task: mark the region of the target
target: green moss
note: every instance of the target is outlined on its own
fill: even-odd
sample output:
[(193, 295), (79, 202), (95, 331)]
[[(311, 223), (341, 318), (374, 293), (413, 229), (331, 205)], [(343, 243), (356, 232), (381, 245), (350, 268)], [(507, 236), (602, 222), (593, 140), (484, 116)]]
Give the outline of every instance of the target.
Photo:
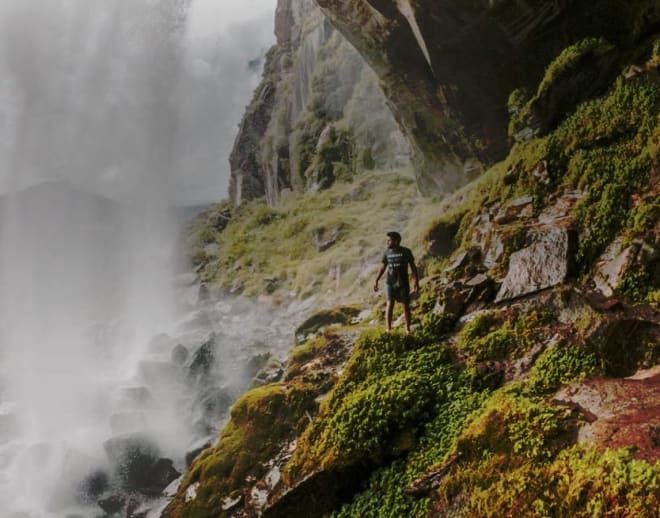
[(457, 371), (450, 366), (451, 356), (446, 346), (427, 343), (421, 338), (391, 333), (365, 332), (358, 341), (341, 378), (326, 400), (322, 403), (319, 416), (303, 435), (287, 469), (288, 477), (296, 479), (318, 466), (338, 468), (344, 465), (362, 462), (379, 463), (383, 458), (396, 453), (396, 437), (404, 431), (415, 431), (434, 411), (435, 406), (447, 397), (446, 384), (456, 377)]
[[(314, 398), (317, 394), (314, 387), (302, 384), (289, 383), (268, 385), (251, 390), (235, 402), (231, 410), (231, 419), (222, 432), (216, 446), (205, 451), (194, 461), (168, 511), (169, 518), (191, 518), (224, 516), (221, 510), (223, 499), (234, 496), (243, 485), (246, 477), (251, 476), (259, 478), (265, 474), (264, 462), (270, 459), (279, 449), (282, 443), (294, 434), (301, 418), (314, 404)], [(186, 502), (186, 490), (194, 483), (199, 483), (195, 499)]]
[(556, 460), (545, 465), (525, 464), (514, 470), (506, 472), (491, 484), (484, 487), (476, 486), (466, 507), (466, 513), (486, 517), (511, 516), (547, 516), (573, 518), (634, 516), (650, 518), (656, 516), (660, 503), (660, 466), (634, 459), (628, 450), (601, 452), (576, 445), (560, 453)]
[(582, 347), (572, 344), (562, 342), (542, 354), (536, 361), (528, 379), (528, 385), (534, 393), (548, 393), (556, 391), (562, 384), (591, 377), (604, 375), (604, 366), (596, 354), (589, 352)]
[[(534, 96), (522, 107), (512, 110), (513, 115), (509, 127), (509, 136), (512, 137), (525, 127), (526, 121), (534, 105), (547, 94), (557, 80), (572, 74), (585, 57), (589, 55), (598, 56), (613, 49), (613, 46), (602, 38), (586, 38), (566, 48), (549, 64)], [(522, 101), (523, 95), (516, 90), (510, 96), (509, 103), (514, 103), (513, 107)]]
[(319, 352), (324, 348), (327, 343), (326, 337), (317, 337), (306, 341), (306, 342), (292, 350), (289, 355), (288, 372), (297, 372), (300, 368), (303, 365), (318, 355)]
[(547, 405), (540, 399), (518, 396), (501, 390), (491, 400), (481, 412), (480, 416), (467, 426), (458, 440), (457, 447), (468, 459), (478, 460), (495, 455), (504, 455), (512, 462), (519, 462), (523, 460), (548, 460), (558, 451), (560, 444), (555, 440), (569, 429), (567, 419), (571, 416), (566, 410)]
[[(546, 195), (562, 187), (568, 189), (580, 189), (587, 192), (576, 208), (575, 218), (580, 235), (576, 264), (581, 272), (586, 272), (617, 233), (629, 231), (638, 234), (648, 231), (652, 219), (642, 214), (635, 218), (631, 197), (636, 192), (643, 191), (648, 184), (653, 163), (657, 160), (658, 129), (660, 125), (660, 86), (650, 74), (643, 74), (627, 79), (620, 77), (609, 91), (601, 97), (580, 104), (574, 113), (567, 117), (554, 132), (545, 137), (516, 145), (507, 160), (507, 165), (524, 172), (515, 184), (502, 190), (502, 196), (506, 197), (518, 192), (529, 192), (544, 203)], [(549, 177), (547, 183), (537, 181), (532, 173), (542, 161)], [(653, 209), (648, 209), (648, 216), (653, 216)]]
[[(466, 355), (469, 363), (493, 360), (502, 360), (508, 357), (515, 357), (527, 351), (538, 342), (542, 325), (549, 323), (552, 319), (551, 315), (537, 312), (533, 312), (528, 314), (512, 315), (496, 318), (493, 314), (487, 313), (480, 315), (466, 325), (460, 333), (458, 346)], [(497, 329), (492, 328), (497, 324)]]

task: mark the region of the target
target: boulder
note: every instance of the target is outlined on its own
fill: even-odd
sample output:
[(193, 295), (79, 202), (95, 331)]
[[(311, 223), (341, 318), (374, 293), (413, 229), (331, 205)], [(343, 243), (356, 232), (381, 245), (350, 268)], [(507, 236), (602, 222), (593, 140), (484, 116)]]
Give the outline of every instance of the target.
[(355, 317), (360, 313), (360, 309), (348, 306), (344, 306), (334, 309), (321, 311), (313, 315), (305, 321), (295, 330), (296, 341), (304, 340), (309, 335), (317, 332), (322, 328), (334, 324), (346, 325)]
[(496, 297), (496, 302), (512, 299), (548, 288), (562, 283), (571, 273), (575, 236), (573, 231), (564, 228), (551, 227), (529, 234), (530, 245), (512, 254), (510, 259), (508, 272)]
[(161, 458), (160, 449), (151, 438), (143, 434), (130, 434), (109, 439), (103, 445), (116, 477), (121, 487), (126, 490), (142, 492), (150, 494), (159, 493), (176, 477), (172, 478), (165, 483), (164, 481), (175, 474), (175, 470), (171, 469), (172, 462)]
[(326, 250), (336, 243), (340, 236), (342, 228), (342, 225), (335, 226), (329, 233), (324, 227), (317, 228), (312, 231), (312, 242), (315, 248), (319, 253)]
[(529, 209), (532, 209), (533, 198), (530, 196), (526, 196), (514, 200), (505, 207), (501, 208), (495, 216), (494, 218), (494, 222), (500, 225), (510, 223), (521, 217), (528, 217), (532, 215)]
[(181, 365), (185, 364), (190, 354), (188, 350), (185, 346), (181, 344), (177, 344), (172, 351), (171, 356), (172, 361), (174, 364)]
[(227, 416), (229, 409), (235, 398), (226, 388), (218, 387), (212, 387), (204, 392), (201, 396), (198, 405), (202, 412), (204, 419), (213, 423), (217, 423), (223, 418)]
[(194, 353), (191, 361), (187, 369), (186, 375), (189, 382), (193, 384), (200, 385), (208, 384), (210, 382), (215, 365), (216, 359), (216, 352), (217, 346), (215, 333), (212, 333), (208, 338)]
[(456, 218), (456, 221), (444, 222), (440, 222), (434, 225), (427, 233), (425, 238), (426, 242), (426, 247), (429, 254), (436, 257), (449, 257), (456, 247), (454, 240), (460, 226), (461, 218)]
[(118, 394), (117, 403), (120, 408), (129, 410), (144, 410), (154, 407), (155, 401), (151, 393), (147, 387), (143, 386), (137, 386), (135, 387), (126, 387), (119, 389)]
[(439, 314), (442, 313), (452, 314), (457, 316), (462, 314), (465, 307), (465, 296), (462, 290), (460, 290), (456, 285), (452, 284), (441, 289), (439, 295), (438, 299), (432, 311)]
[(84, 502), (93, 502), (99, 499), (110, 487), (110, 477), (104, 470), (96, 470), (88, 475), (82, 482), (79, 487), (78, 492), (80, 499)]
[(658, 261), (658, 250), (643, 241), (636, 241), (623, 249), (623, 239), (617, 239), (610, 245), (597, 262), (597, 270), (593, 280), (597, 289), (607, 297), (612, 297), (617, 290), (622, 287), (625, 277), (632, 271), (639, 271)]

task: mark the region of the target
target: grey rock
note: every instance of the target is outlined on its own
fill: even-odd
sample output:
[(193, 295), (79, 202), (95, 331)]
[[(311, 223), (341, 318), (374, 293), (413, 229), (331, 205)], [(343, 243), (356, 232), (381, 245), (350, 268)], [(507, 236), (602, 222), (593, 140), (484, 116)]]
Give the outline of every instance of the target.
[(312, 231), (312, 241), (315, 248), (319, 253), (328, 249), (337, 242), (341, 234), (342, 226), (338, 226), (334, 227), (332, 231), (328, 233), (325, 228), (317, 228)]
[(178, 365), (183, 365), (187, 360), (190, 354), (188, 350), (185, 346), (181, 344), (177, 344), (173, 350), (171, 356), (172, 362)]
[(118, 397), (118, 405), (122, 408), (134, 410), (143, 410), (151, 408), (154, 406), (155, 402), (154, 398), (148, 388), (144, 386), (139, 386), (135, 387), (126, 387), (119, 390)]
[(531, 245), (512, 254), (510, 259), (508, 272), (496, 297), (496, 302), (512, 299), (560, 284), (569, 276), (571, 269), (574, 236), (573, 232), (567, 229), (551, 227), (530, 235)]

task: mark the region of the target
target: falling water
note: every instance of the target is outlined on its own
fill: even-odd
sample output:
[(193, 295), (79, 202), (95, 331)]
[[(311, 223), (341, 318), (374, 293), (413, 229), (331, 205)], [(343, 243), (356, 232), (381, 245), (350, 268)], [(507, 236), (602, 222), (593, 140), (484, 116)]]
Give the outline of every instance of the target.
[(165, 456), (182, 457), (190, 437), (186, 425), (175, 418), (176, 408), (164, 403), (147, 416), (131, 412), (125, 396), (144, 382), (140, 370), (149, 354), (150, 339), (174, 321), (173, 258), (172, 181), (178, 133), (182, 46), (186, 22), (187, 0), (0, 0), (0, 267), (0, 516), (35, 518), (99, 515), (80, 498), (82, 482), (93, 473), (112, 470), (103, 442), (134, 427), (131, 415), (152, 437)]

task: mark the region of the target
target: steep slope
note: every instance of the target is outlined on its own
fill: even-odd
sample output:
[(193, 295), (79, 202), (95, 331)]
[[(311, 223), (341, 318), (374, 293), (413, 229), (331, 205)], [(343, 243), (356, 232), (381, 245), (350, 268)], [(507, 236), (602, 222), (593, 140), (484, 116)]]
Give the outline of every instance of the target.
[[(415, 329), (413, 336), (382, 332), (382, 307), (367, 300), (357, 307), (320, 312), (298, 329), (284, 379), (248, 393), (233, 409), (231, 421), (215, 445), (194, 462), (166, 514), (171, 518), (218, 516), (316, 517), (447, 516), (656, 516), (660, 503), (660, 375), (660, 225), (660, 39), (650, 42), (636, 60), (597, 94), (566, 111), (567, 84), (584, 70), (582, 58), (609, 49), (609, 43), (590, 37), (566, 48), (550, 63), (538, 87), (513, 111), (512, 126), (529, 127), (538, 112), (554, 115), (544, 133), (532, 131), (482, 177), (441, 202), (428, 202), (434, 214), (410, 217), (418, 231), (407, 234), (415, 251), (425, 246), (423, 290), (414, 305)], [(283, 223), (272, 218), (261, 221), (265, 232)], [(228, 227), (241, 224), (238, 214)]]

